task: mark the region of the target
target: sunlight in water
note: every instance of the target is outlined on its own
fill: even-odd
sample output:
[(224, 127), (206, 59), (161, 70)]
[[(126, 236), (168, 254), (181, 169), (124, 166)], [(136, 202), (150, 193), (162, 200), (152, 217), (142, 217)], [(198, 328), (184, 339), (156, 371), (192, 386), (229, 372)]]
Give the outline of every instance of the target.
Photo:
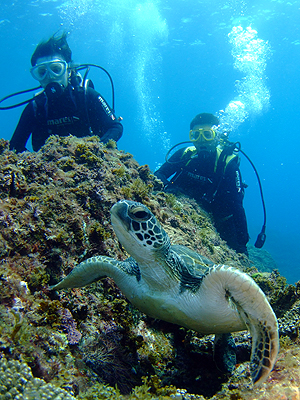
[(232, 46), (232, 53), (234, 60), (234, 67), (245, 75), (242, 79), (236, 82), (236, 87), (237, 97), (226, 106), (225, 111), (221, 110), (219, 113), (221, 123), (220, 129), (221, 133), (225, 132), (229, 133), (236, 129), (248, 116), (252, 116), (268, 109), (270, 96), (269, 90), (265, 84), (265, 73), (266, 63), (271, 51), (268, 42), (261, 39), (257, 38), (257, 31), (248, 26), (245, 30), (240, 26), (235, 26), (229, 34), (229, 41)]
[(127, 78), (135, 94), (135, 101), (138, 107), (138, 123), (141, 130), (140, 137), (145, 139), (150, 145), (160, 143), (164, 147), (169, 148), (169, 142), (160, 113), (159, 88), (161, 84), (161, 66), (162, 60), (160, 48), (168, 41), (168, 28), (166, 20), (162, 17), (160, 9), (160, 0), (152, 0), (141, 2), (134, 0), (105, 1), (97, 0), (68, 0), (59, 7), (61, 16), (71, 29), (78, 26), (80, 18), (85, 17), (86, 23), (92, 23), (96, 16), (102, 27), (101, 35), (99, 28), (96, 24), (94, 34), (99, 36), (100, 43), (106, 43), (106, 48), (114, 50), (109, 52), (109, 61), (113, 63), (120, 63), (120, 60), (125, 60)]
[[(153, 93), (153, 87), (159, 78), (161, 65), (161, 55), (158, 46), (167, 40), (168, 34), (168, 29), (166, 21), (162, 18), (157, 6), (154, 2), (148, 2), (141, 4), (137, 4), (134, 11), (131, 15), (131, 29), (135, 45), (134, 47), (132, 77), (134, 81), (134, 85), (140, 109), (140, 115), (142, 127), (145, 133), (147, 140), (151, 142), (161, 142), (161, 135), (164, 130), (157, 104), (158, 100)], [(163, 142), (165, 146), (165, 139)]]

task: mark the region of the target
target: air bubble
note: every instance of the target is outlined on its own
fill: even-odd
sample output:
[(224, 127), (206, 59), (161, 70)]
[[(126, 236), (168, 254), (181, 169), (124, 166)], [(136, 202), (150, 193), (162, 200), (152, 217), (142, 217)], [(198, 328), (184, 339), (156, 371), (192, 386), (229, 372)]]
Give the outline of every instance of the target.
[(249, 116), (253, 116), (267, 110), (269, 106), (270, 94), (265, 82), (266, 78), (265, 73), (267, 62), (271, 52), (270, 46), (267, 41), (257, 38), (257, 31), (248, 26), (245, 30), (240, 26), (234, 26), (228, 36), (230, 44), (232, 45), (232, 55), (234, 59), (234, 67), (244, 74), (243, 79), (236, 81), (235, 85), (237, 94), (236, 98), (230, 102), (224, 110), (219, 111), (218, 115), (220, 120), (220, 133), (229, 133), (237, 129)]

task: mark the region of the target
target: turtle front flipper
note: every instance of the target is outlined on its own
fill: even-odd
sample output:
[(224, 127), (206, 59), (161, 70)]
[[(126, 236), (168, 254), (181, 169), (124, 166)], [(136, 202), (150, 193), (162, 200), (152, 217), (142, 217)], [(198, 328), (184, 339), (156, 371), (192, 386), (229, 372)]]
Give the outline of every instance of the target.
[[(217, 296), (225, 296), (228, 306), (232, 309), (236, 309), (242, 321), (248, 328), (252, 337), (252, 345), (250, 369), (253, 382), (257, 384), (263, 383), (268, 377), (275, 363), (279, 348), (279, 340), (277, 319), (266, 297), (262, 291), (252, 278), (238, 270), (225, 266), (217, 266), (212, 268), (203, 280), (201, 287), (201, 291), (208, 295), (214, 292)], [(218, 300), (221, 304), (221, 297)], [(217, 297), (214, 299), (218, 302)]]
[(133, 276), (138, 280), (140, 279), (139, 269), (137, 263), (131, 257), (124, 261), (118, 261), (106, 256), (96, 256), (88, 259), (75, 266), (75, 268), (65, 278), (55, 285), (51, 286), (50, 289), (55, 290), (80, 287), (90, 284), (98, 280), (102, 277), (108, 276), (114, 279), (117, 284), (121, 284), (121, 282)]

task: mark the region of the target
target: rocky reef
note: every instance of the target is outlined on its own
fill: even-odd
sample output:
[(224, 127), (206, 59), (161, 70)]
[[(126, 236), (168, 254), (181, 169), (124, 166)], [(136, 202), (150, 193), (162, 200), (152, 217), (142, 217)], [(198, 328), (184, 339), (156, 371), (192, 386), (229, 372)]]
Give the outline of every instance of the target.
[[(211, 217), (192, 199), (163, 193), (161, 182), (154, 177), (147, 165), (140, 166), (130, 154), (117, 149), (113, 140), (103, 147), (96, 136), (80, 139), (71, 137), (51, 137), (39, 152), (16, 154), (8, 150), (8, 141), (0, 139), (0, 399), (30, 399), (36, 398), (63, 399), (231, 399), (300, 399), (300, 342), (299, 338), (300, 306), (300, 282), (290, 286), (276, 269), (271, 268), (272, 262), (265, 266), (266, 254), (262, 257), (257, 253), (250, 259), (229, 249), (216, 232)], [(161, 321), (154, 320), (141, 313), (129, 303), (112, 280), (107, 278), (81, 289), (71, 289), (58, 292), (51, 291), (49, 287), (71, 271), (78, 262), (94, 255), (106, 255), (122, 260), (129, 256), (119, 244), (110, 223), (110, 207), (122, 198), (143, 202), (154, 213), (169, 235), (173, 244), (186, 245), (217, 263), (230, 265), (249, 273), (266, 294), (279, 320), (281, 348), (278, 361), (267, 382), (259, 387), (252, 387), (249, 373), (250, 339), (247, 332), (234, 333), (234, 338), (237, 348), (237, 366), (231, 377), (216, 369), (213, 358), (213, 335), (204, 336), (190, 330)]]

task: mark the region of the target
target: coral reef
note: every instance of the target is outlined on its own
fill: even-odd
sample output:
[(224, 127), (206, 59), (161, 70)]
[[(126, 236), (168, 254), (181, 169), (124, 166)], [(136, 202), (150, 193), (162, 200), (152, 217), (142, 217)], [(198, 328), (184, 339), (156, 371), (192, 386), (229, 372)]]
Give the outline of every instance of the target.
[[(299, 371), (300, 357), (299, 325), (300, 321), (300, 281), (295, 285), (287, 285), (285, 278), (280, 275), (268, 254), (250, 251), (250, 259), (229, 249), (216, 232), (209, 216), (194, 200), (162, 192), (162, 183), (153, 176), (147, 165), (140, 166), (130, 154), (117, 149), (113, 140), (104, 147), (96, 136), (82, 139), (71, 137), (51, 137), (39, 152), (16, 154), (8, 150), (8, 142), (0, 139), (0, 399), (52, 398), (59, 399), (214, 399), (299, 399), (300, 377)], [(233, 334), (237, 350), (237, 367), (230, 377), (216, 369), (213, 358), (213, 335), (204, 336), (181, 327), (152, 319), (142, 314), (127, 301), (112, 280), (107, 278), (84, 288), (53, 292), (49, 287), (71, 271), (75, 264), (97, 253), (124, 260), (128, 255), (119, 244), (110, 223), (110, 207), (121, 198), (141, 201), (155, 214), (169, 235), (173, 244), (186, 245), (217, 263), (230, 265), (248, 272), (266, 294), (279, 320), (281, 348), (278, 361), (268, 381), (261, 388), (252, 387), (248, 365), (251, 344), (247, 332)]]
[(0, 399), (3, 400), (13, 399), (18, 400), (35, 400), (40, 398), (60, 400), (75, 400), (75, 397), (69, 395), (67, 391), (56, 387), (49, 383), (46, 383), (42, 380), (38, 378), (34, 378), (29, 367), (24, 363), (17, 361), (7, 361), (4, 357), (0, 361)]
[(272, 270), (277, 269), (277, 267), (276, 263), (269, 253), (265, 250), (256, 248), (252, 245), (248, 243), (248, 249), (249, 257), (250, 259), (257, 268), (262, 272), (272, 272)]

